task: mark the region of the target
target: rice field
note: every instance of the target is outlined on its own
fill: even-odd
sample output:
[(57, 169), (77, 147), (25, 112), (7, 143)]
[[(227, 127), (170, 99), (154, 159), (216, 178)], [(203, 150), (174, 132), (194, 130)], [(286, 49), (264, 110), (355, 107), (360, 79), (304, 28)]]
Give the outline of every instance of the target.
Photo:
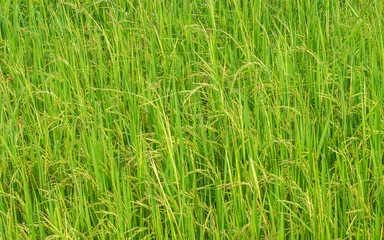
[(0, 0), (0, 239), (264, 239), (383, 239), (384, 234), (384, 0), (61, 0)]

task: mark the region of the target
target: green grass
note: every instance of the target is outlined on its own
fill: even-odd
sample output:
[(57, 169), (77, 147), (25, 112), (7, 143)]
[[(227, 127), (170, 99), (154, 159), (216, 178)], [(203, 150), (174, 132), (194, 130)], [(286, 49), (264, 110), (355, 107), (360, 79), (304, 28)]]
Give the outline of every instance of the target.
[(384, 176), (383, 171), (384, 137), (384, 1), (378, 0), (156, 0), (152, 1), (128, 0), (0, 0), (0, 239), (293, 239), (380, 239), (384, 237)]

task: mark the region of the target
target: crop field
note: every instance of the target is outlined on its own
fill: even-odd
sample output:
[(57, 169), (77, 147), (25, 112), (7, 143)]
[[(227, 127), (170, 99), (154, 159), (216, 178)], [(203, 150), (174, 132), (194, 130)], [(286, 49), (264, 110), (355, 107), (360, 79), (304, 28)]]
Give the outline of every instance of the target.
[(0, 240), (32, 239), (245, 239), (384, 239), (384, 0), (0, 0)]

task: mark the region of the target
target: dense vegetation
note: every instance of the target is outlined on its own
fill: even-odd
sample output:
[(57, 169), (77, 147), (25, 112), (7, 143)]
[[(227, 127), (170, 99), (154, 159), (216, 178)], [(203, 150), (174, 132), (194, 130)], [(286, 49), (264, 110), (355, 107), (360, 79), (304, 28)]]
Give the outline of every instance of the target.
[(384, 0), (187, 0), (157, 0), (151, 1), (129, 0), (0, 0), (0, 239), (381, 239), (384, 233), (384, 177), (383, 173), (384, 133), (384, 15)]

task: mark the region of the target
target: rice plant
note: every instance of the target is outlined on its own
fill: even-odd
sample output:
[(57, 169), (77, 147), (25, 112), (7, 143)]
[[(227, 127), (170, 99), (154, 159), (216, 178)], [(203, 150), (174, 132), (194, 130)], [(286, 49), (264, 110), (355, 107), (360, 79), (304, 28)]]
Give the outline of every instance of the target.
[(384, 176), (383, 171), (384, 149), (384, 0), (374, 0), (97, 0), (0, 0), (0, 239), (314, 239), (384, 239)]

